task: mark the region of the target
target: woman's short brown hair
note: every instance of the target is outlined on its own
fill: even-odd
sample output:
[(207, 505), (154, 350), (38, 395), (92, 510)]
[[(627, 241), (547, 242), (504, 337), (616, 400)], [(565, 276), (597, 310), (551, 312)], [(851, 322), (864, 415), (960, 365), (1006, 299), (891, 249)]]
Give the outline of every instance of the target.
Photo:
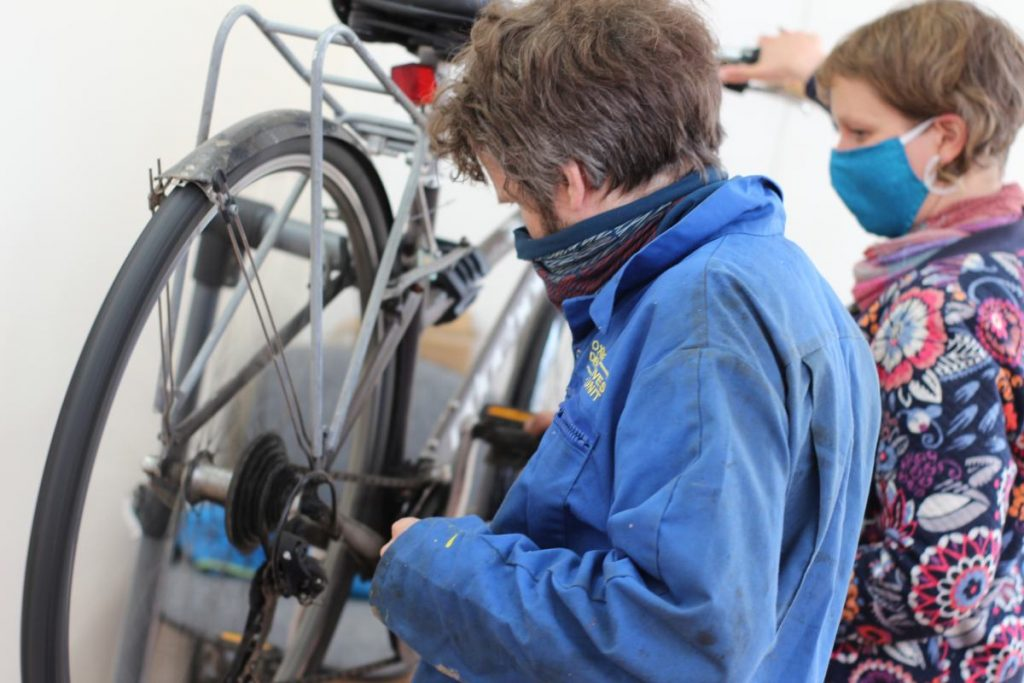
[(721, 86), (717, 76), (716, 43), (698, 12), (676, 0), (535, 0), (525, 3), (496, 0), (485, 7), (472, 30), (470, 43), (455, 60), (455, 79), (441, 92), (429, 123), (432, 142), (436, 154), (451, 157), (460, 174), (479, 181), (485, 178), (477, 157), (480, 152), (490, 153), (506, 174), (507, 188), (517, 199), (538, 212), (554, 226), (552, 203), (555, 190), (562, 181), (562, 166), (571, 160), (580, 163), (591, 187), (627, 191), (640, 187), (657, 175), (672, 170), (679, 175), (716, 166), (722, 134), (719, 121)]
[(827, 101), (829, 88), (837, 76), (865, 80), (886, 102), (910, 118), (921, 120), (948, 112), (960, 115), (968, 125), (968, 141), (962, 153), (940, 171), (940, 178), (950, 182), (975, 165), (1005, 164), (1010, 147), (1024, 121), (1024, 42), (1006, 22), (960, 0), (931, 0), (894, 11), (854, 31), (833, 50), (816, 74), (819, 90)]

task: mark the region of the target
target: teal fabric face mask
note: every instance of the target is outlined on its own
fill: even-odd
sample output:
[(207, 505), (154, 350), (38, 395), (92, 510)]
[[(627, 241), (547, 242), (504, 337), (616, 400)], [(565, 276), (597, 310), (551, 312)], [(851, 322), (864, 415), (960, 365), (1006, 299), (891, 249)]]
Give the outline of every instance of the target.
[[(904, 146), (925, 132), (935, 119), (928, 119), (900, 137), (890, 139), (873, 146), (844, 151), (833, 150), (830, 165), (831, 178), (834, 189), (865, 230), (884, 237), (898, 237), (908, 233), (934, 181), (924, 182), (917, 177), (911, 167)], [(927, 176), (933, 175), (940, 158), (936, 155), (929, 163)]]

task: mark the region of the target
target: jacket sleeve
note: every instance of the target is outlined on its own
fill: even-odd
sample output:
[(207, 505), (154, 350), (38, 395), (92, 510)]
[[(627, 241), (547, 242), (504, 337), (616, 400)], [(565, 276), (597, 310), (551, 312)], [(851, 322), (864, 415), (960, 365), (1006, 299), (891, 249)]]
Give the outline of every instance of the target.
[(707, 349), (679, 349), (636, 375), (616, 425), (601, 434), (614, 440), (613, 504), (608, 522), (609, 548), (580, 554), (565, 548), (539, 548), (529, 537), (514, 533), (496, 534), (478, 518), (426, 519), (400, 536), (382, 559), (374, 579), (371, 602), (386, 625), (440, 671), (463, 680), (514, 681), (659, 680), (669, 671), (685, 672), (687, 680), (737, 680), (746, 678), (772, 646), (775, 630), (779, 549), (787, 478), (787, 422), (780, 392), (770, 379), (735, 356)]
[(996, 568), (1000, 560), (1003, 543), (1002, 533), (1016, 468), (1007, 438), (1005, 407), (999, 386), (1005, 371), (993, 362), (963, 380), (944, 383), (930, 370), (915, 375), (914, 379), (882, 392), (883, 420), (876, 461), (877, 518), (868, 523), (856, 556), (853, 575), (838, 638), (873, 645), (969, 633), (991, 606)]

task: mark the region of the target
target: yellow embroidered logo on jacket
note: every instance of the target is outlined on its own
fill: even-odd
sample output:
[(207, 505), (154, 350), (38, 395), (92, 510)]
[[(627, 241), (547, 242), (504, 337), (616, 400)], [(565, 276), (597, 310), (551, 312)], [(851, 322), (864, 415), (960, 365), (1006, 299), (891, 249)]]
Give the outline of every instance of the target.
[(589, 397), (596, 402), (606, 391), (609, 372), (604, 362), (607, 356), (607, 349), (595, 339), (592, 343), (588, 358), (587, 377), (584, 384), (584, 388)]

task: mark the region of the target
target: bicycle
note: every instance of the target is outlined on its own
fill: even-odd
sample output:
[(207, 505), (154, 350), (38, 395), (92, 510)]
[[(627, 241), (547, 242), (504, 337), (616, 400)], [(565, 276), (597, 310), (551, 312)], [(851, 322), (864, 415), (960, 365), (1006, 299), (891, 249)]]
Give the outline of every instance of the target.
[[(158, 167), (149, 198), (153, 214), (105, 299), (75, 369), (55, 428), (33, 522), (22, 619), (22, 672), (26, 682), (69, 680), (73, 587), (94, 572), (105, 595), (126, 600), (114, 673), (119, 682), (149, 679), (180, 663), (178, 675), (201, 680), (211, 643), (229, 651), (231, 680), (330, 680), (408, 666), (393, 642), (391, 657), (341, 671), (327, 671), (328, 650), (355, 575), (369, 576), (391, 520), (406, 514), (489, 515), (523, 458), (491, 458), (472, 429), (487, 401), (535, 410), (562, 385), (549, 381), (565, 340), (564, 327), (532, 272), (523, 275), (454, 399), (448, 402), (421, 453), (407, 458), (408, 423), (420, 332), (464, 313), (489, 270), (509, 249), (513, 214), (479, 245), (442, 241), (435, 235), (441, 178), (426, 141), (424, 122), (437, 72), (462, 42), (481, 2), (442, 0), (337, 2), (335, 8), (343, 22), (321, 32), (267, 20), (243, 5), (223, 19), (211, 56), (196, 149), (166, 171)], [(236, 642), (169, 617), (170, 584), (185, 562), (177, 537), (188, 509), (201, 504), (223, 507), (227, 537), (239, 549), (261, 548), (266, 560), (251, 581)], [(210, 137), (211, 119), (227, 37), (242, 18), (250, 20), (311, 89), (311, 111), (275, 111), (256, 115)], [(121, 563), (82, 555), (84, 530), (113, 535), (119, 507), (100, 498), (116, 479), (136, 488), (132, 512), (142, 530), (126, 595), (109, 586)], [(346, 111), (327, 86), (376, 94), (399, 102), (403, 120)], [(399, 42), (418, 54), (419, 60), (388, 75), (368, 51), (366, 42)], [(373, 77), (361, 80), (325, 72), (325, 56), (332, 45), (353, 51)], [(408, 160), (410, 169), (401, 196), (393, 207), (374, 161), (386, 157)], [(297, 598), (290, 632), (279, 646), (270, 634), (279, 597)], [(312, 65), (305, 67), (281, 37), (316, 41)], [(157, 358), (136, 354), (146, 334), (160, 337)], [(149, 420), (137, 420), (133, 408), (144, 401), (155, 405)], [(344, 376), (333, 403), (327, 400), (328, 378)], [(282, 405), (260, 417), (261, 403), (271, 393)], [(75, 605), (93, 597), (87, 584), (76, 586)], [(298, 282), (289, 293), (266, 282)], [(274, 316), (287, 303), (294, 312), (287, 319)], [(308, 328), (308, 350), (299, 345)]]

